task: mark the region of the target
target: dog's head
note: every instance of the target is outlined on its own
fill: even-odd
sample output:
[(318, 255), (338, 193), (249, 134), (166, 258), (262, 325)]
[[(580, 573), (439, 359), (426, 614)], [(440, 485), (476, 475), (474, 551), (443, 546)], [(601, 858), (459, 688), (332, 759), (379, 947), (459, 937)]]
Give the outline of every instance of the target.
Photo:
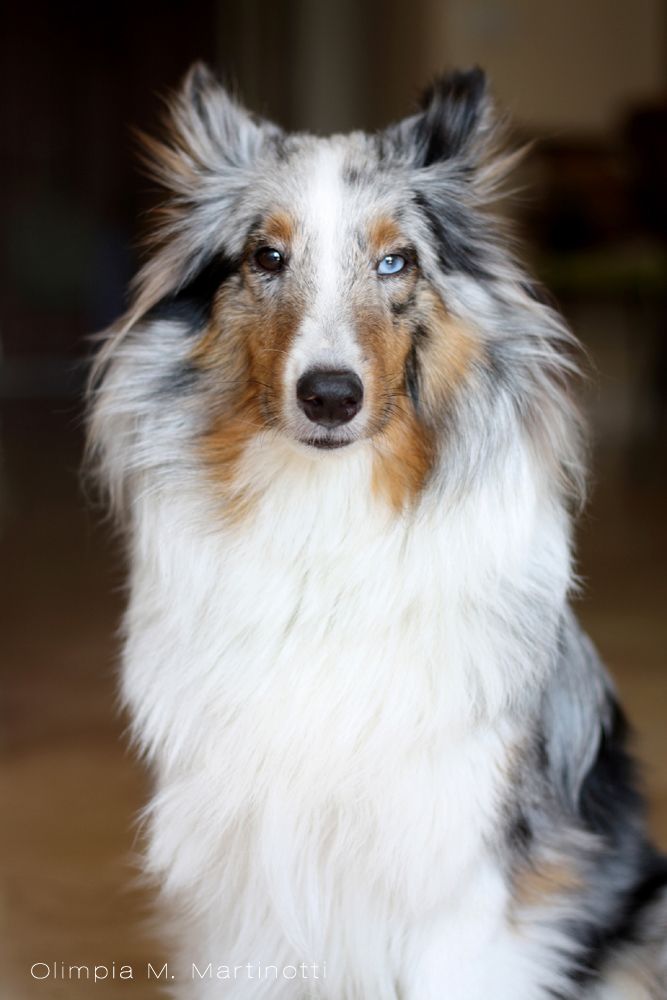
[[(127, 326), (156, 321), (179, 323), (189, 341), (188, 366), (206, 384), (212, 413), (206, 440), (210, 462), (228, 466), (236, 462), (250, 438), (270, 432), (323, 462), (334, 451), (369, 441), (377, 459), (376, 479), (384, 482), (395, 506), (402, 507), (426, 482), (445, 434), (475, 385), (479, 400), (512, 364), (496, 332), (512, 311), (537, 309), (521, 274), (513, 265), (485, 209), (491, 191), (512, 160), (495, 151), (493, 116), (483, 73), (478, 69), (441, 78), (424, 94), (419, 112), (377, 135), (355, 134), (325, 138), (286, 133), (243, 110), (201, 66), (196, 66), (171, 106), (165, 140), (146, 140), (152, 170), (167, 189), (151, 258), (141, 273)], [(524, 346), (520, 365), (523, 372), (530, 354)]]

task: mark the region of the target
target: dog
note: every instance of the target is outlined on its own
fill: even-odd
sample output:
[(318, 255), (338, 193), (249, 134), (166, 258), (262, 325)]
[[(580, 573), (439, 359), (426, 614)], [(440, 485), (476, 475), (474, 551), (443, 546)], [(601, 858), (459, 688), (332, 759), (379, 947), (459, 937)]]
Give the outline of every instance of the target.
[(156, 884), (174, 940), (168, 983), (175, 996), (341, 1000), (648, 1000), (667, 996), (667, 863), (647, 838), (643, 802), (612, 683), (569, 606), (573, 585), (571, 528), (585, 485), (584, 435), (573, 388), (578, 376), (575, 338), (515, 258), (493, 207), (517, 158), (498, 142), (502, 124), (481, 71), (453, 72), (432, 84), (413, 115), (376, 135), (291, 135), (249, 113), (197, 64), (171, 103), (164, 137), (145, 139), (146, 154), (167, 194), (127, 313), (104, 339), (92, 373), (89, 425), (91, 459), (121, 523), (129, 553), (129, 604), (125, 618), (122, 688), (136, 745), (152, 769), (155, 789), (145, 815), (145, 872)]

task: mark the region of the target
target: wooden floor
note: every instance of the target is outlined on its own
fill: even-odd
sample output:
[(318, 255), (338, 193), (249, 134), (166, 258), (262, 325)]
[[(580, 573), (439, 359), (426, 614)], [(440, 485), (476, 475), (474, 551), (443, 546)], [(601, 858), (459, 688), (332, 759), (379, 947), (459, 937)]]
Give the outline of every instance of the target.
[[(73, 413), (13, 406), (4, 413), (2, 427), (5, 466), (4, 529), (0, 602), (8, 708), (3, 764), (2, 854), (8, 901), (0, 989), (2, 1000), (133, 997), (144, 1000), (160, 995), (143, 974), (147, 960), (157, 964), (162, 954), (143, 926), (148, 912), (147, 897), (133, 882), (133, 820), (145, 796), (145, 778), (125, 750), (114, 694), (115, 629), (121, 608), (122, 568), (117, 550), (95, 514), (88, 509), (78, 481), (80, 438)], [(578, 610), (612, 669), (638, 732), (638, 748), (645, 761), (656, 835), (667, 847), (667, 682), (666, 493), (652, 475), (630, 476), (623, 454), (600, 475), (594, 501), (581, 525), (581, 565), (586, 591)], [(29, 968), (34, 963), (133, 965), (139, 977), (131, 983), (114, 980), (85, 984), (50, 978), (40, 982), (30, 979)]]

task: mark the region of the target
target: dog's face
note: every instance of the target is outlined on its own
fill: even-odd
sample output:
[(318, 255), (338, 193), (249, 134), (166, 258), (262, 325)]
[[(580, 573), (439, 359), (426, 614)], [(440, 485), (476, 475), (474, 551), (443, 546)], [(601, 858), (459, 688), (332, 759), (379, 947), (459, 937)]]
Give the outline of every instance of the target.
[(247, 351), (248, 375), (255, 387), (262, 421), (308, 448), (333, 449), (376, 435), (386, 427), (396, 409), (408, 406), (410, 383), (409, 359), (417, 329), (417, 317), (425, 311), (417, 293), (423, 283), (414, 235), (394, 190), (378, 191), (351, 176), (349, 145), (320, 140), (294, 157), (293, 164), (277, 164), (275, 194), (247, 234), (237, 278), (229, 282), (217, 298), (213, 312), (213, 326), (220, 337), (236, 336)]
[[(371, 171), (365, 143), (315, 139), (269, 167), (261, 183), (268, 193), (244, 238), (236, 270), (215, 294), (210, 325), (199, 354), (201, 361), (220, 365), (221, 374), (230, 367), (229, 352), (245, 357), (249, 393), (243, 398), (252, 402), (256, 419), (303, 447), (329, 450), (392, 432), (395, 424), (426, 437), (420, 404), (434, 379), (455, 385), (475, 353), (472, 337), (450, 317), (421, 262), (429, 255), (429, 236), (402, 170), (383, 170), (375, 159)], [(431, 355), (432, 361), (418, 360), (418, 352)]]
[(318, 462), (366, 442), (375, 456), (374, 481), (399, 509), (422, 489), (461, 401), (500, 372), (502, 344), (489, 344), (490, 288), (504, 279), (515, 296), (520, 283), (480, 207), (509, 162), (489, 155), (493, 129), (483, 74), (476, 70), (443, 78), (426, 93), (419, 112), (374, 137), (360, 133), (328, 138), (285, 134), (274, 125), (254, 119), (228, 96), (207, 72), (197, 67), (172, 105), (166, 142), (147, 141), (151, 166), (170, 194), (161, 211), (154, 254), (142, 272), (130, 323), (163, 320), (180, 323), (188, 343), (188, 372), (199, 377), (209, 421), (203, 445), (207, 460), (229, 480), (251, 438), (275, 434)]

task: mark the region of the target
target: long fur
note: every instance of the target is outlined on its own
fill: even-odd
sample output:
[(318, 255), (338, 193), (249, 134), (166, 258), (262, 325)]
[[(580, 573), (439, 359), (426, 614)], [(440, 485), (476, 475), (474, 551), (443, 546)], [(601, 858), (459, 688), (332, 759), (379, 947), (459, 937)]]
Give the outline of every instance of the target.
[[(146, 865), (175, 921), (176, 997), (316, 997), (326, 1000), (503, 1000), (660, 998), (667, 995), (665, 936), (667, 867), (646, 838), (642, 806), (611, 682), (567, 605), (572, 583), (570, 523), (585, 483), (580, 423), (572, 397), (574, 339), (512, 257), (506, 233), (492, 215), (493, 197), (514, 159), (498, 152), (496, 121), (481, 71), (456, 73), (433, 84), (415, 115), (376, 136), (292, 136), (247, 114), (200, 66), (193, 69), (174, 102), (164, 141), (147, 140), (153, 170), (168, 192), (130, 310), (106, 338), (93, 373), (90, 408), (90, 453), (126, 536), (131, 570), (121, 685), (137, 745), (153, 769), (156, 787), (147, 812)], [(334, 433), (311, 427), (295, 402), (295, 382), (310, 368), (353, 369), (364, 382), (364, 408), (350, 425)], [(260, 272), (255, 251), (263, 245), (280, 246), (288, 266), (280, 276)], [(408, 262), (401, 277), (378, 278), (375, 259), (400, 252)]]

